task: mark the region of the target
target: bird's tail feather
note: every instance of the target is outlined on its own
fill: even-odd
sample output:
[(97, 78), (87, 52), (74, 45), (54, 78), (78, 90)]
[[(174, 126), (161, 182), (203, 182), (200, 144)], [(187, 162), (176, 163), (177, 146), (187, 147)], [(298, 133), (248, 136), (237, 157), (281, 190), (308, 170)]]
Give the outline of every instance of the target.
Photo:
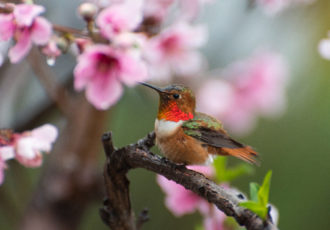
[(258, 156), (257, 152), (253, 150), (250, 146), (245, 146), (242, 148), (221, 148), (220, 152), (218, 151), (219, 154), (224, 155), (230, 155), (243, 160), (249, 163), (255, 164), (259, 165), (259, 163), (257, 159), (256, 159)]

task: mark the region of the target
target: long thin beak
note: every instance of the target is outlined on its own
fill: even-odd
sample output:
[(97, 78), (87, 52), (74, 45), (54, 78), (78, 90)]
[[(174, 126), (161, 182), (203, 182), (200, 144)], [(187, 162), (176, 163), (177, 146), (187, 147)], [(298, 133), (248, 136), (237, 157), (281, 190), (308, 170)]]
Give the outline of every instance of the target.
[(165, 91), (164, 90), (160, 88), (149, 84), (144, 82), (140, 82), (139, 84), (143, 85), (155, 90), (156, 91), (160, 93), (165, 93)]

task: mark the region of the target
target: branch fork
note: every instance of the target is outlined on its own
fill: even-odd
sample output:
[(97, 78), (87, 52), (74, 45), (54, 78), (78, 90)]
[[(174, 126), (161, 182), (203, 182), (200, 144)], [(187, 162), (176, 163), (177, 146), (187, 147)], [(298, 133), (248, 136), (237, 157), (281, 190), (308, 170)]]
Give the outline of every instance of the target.
[(102, 140), (105, 153), (107, 158), (104, 169), (104, 178), (106, 190), (106, 201), (100, 211), (101, 216), (104, 222), (113, 230), (136, 230), (141, 228), (143, 222), (147, 220), (146, 215), (143, 215), (135, 222), (135, 216), (131, 208), (129, 193), (129, 182), (126, 175), (129, 170), (136, 168), (143, 168), (165, 176), (167, 179), (172, 180), (199, 195), (215, 205), (228, 216), (232, 216), (240, 225), (244, 226), (249, 230), (277, 230), (277, 227), (268, 220), (264, 221), (254, 213), (249, 210), (239, 206), (239, 200), (236, 195), (218, 185), (201, 174), (185, 167), (180, 167), (172, 162), (150, 152), (149, 149), (154, 145), (155, 133), (151, 132), (145, 137), (132, 144), (119, 149), (115, 149), (112, 142), (112, 132), (104, 134)]

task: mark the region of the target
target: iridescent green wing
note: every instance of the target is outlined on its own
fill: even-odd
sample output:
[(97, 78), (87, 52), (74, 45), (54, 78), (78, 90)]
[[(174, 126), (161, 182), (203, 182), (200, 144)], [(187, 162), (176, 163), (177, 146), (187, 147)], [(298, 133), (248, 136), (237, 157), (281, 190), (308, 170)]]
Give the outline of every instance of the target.
[(193, 137), (203, 142), (208, 145), (215, 147), (236, 148), (240, 148), (244, 147), (244, 145), (230, 138), (222, 128), (222, 124), (214, 118), (202, 113), (196, 113), (193, 119), (187, 121), (183, 123), (182, 127), (185, 134)]

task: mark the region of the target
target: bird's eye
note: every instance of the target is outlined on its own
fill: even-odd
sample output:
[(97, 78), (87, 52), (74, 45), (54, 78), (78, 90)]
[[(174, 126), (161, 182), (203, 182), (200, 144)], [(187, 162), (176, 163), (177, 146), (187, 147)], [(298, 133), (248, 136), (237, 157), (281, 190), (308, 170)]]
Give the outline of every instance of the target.
[(180, 97), (180, 95), (178, 94), (173, 94), (173, 98), (175, 99), (179, 99)]

